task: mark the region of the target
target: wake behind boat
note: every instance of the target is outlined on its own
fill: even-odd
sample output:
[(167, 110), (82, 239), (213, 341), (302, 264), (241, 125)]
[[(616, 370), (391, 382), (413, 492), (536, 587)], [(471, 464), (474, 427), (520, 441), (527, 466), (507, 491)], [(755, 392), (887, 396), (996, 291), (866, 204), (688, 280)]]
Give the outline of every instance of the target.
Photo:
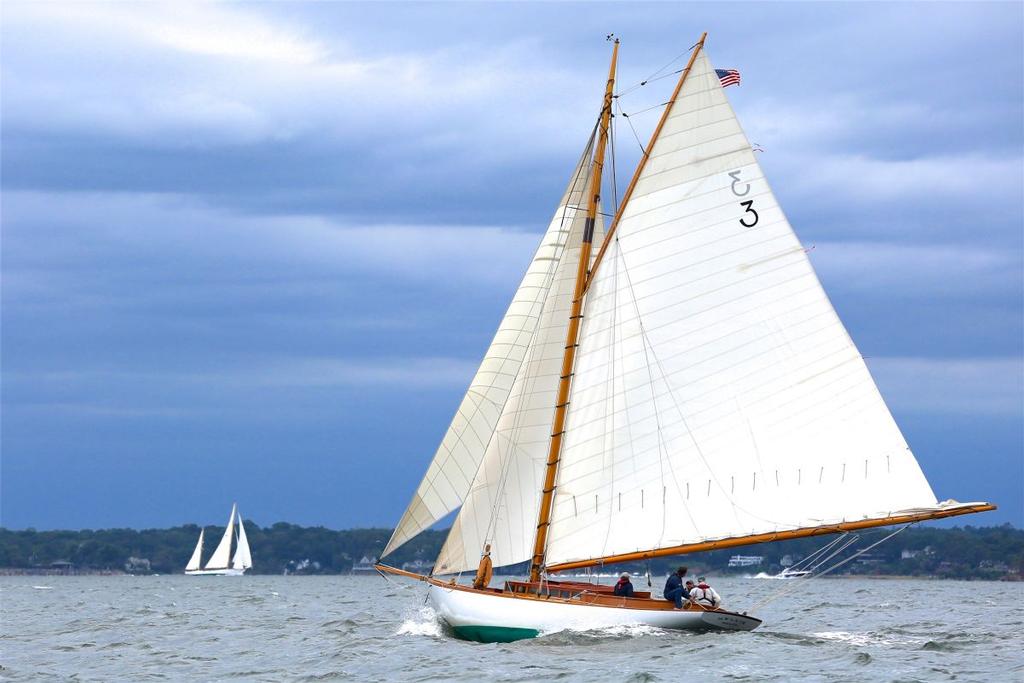
[[(185, 569), (185, 574), (192, 576), (242, 576), (252, 565), (251, 553), (242, 520), (237, 511), (237, 505), (233, 504), (228, 523), (220, 542), (204, 568), (200, 566), (203, 549), (205, 529), (201, 530), (195, 549)], [(232, 541), (235, 541), (235, 551), (232, 557)], [(237, 536), (235, 522), (237, 516)]]
[[(734, 70), (715, 70), (704, 50), (705, 34), (695, 46), (606, 232), (600, 200), (618, 51), (616, 40), (600, 117), (557, 210), (453, 421), (382, 556), (388, 554), (453, 511), (459, 510), (430, 577), (379, 565), (379, 570), (425, 580), (434, 609), (459, 637), (487, 641), (513, 640), (556, 630), (639, 624), (674, 629), (752, 630), (761, 620), (735, 611), (689, 605), (679, 608), (659, 595), (615, 596), (611, 587), (553, 580), (552, 574), (623, 562), (921, 521), (995, 509), (990, 503), (938, 502), (823, 289), (774, 195), (723, 90), (740, 79)], [(528, 562), (529, 579), (489, 587), (490, 567)], [(479, 570), (473, 587), (437, 577), (469, 572)]]

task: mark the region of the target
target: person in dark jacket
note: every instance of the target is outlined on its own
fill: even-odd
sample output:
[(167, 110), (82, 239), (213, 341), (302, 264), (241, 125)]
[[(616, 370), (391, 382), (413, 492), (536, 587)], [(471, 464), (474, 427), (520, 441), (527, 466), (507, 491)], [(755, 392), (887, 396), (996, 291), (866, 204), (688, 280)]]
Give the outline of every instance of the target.
[(613, 591), (615, 596), (634, 597), (634, 589), (630, 579), (630, 575), (625, 572), (621, 574), (620, 578), (616, 584)]
[(681, 565), (675, 573), (669, 576), (664, 589), (664, 599), (674, 602), (677, 609), (682, 609), (684, 599), (689, 599), (689, 594), (686, 588), (683, 584), (683, 578), (687, 572), (687, 567)]

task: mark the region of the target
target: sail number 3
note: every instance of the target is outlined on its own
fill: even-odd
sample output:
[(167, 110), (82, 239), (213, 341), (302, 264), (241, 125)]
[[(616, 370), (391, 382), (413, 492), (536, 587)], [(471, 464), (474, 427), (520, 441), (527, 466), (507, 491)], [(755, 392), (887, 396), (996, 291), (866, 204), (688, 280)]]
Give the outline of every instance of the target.
[[(739, 202), (739, 205), (746, 210), (739, 220), (740, 225), (747, 228), (752, 228), (757, 225), (759, 218), (758, 213), (754, 210), (753, 205), (754, 201), (752, 199)], [(740, 178), (741, 170), (736, 170), (728, 173), (728, 175), (732, 180), (731, 189), (734, 195), (738, 197), (744, 197), (750, 192), (751, 186)], [(743, 189), (741, 192), (738, 186), (743, 185)]]

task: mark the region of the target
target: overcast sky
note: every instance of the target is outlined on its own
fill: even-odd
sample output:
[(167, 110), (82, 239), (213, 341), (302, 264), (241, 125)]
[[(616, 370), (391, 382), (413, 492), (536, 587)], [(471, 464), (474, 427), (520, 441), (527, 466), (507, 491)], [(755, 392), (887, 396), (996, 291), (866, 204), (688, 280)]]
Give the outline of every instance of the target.
[[(281, 521), (341, 527), (394, 525), (430, 460), (566, 183), (599, 109), (610, 52), (605, 33), (622, 36), (619, 79), (623, 90), (686, 52), (704, 29), (715, 66), (741, 69), (743, 84), (727, 91), (781, 202), (834, 302), (939, 498), (996, 501), (1002, 509), (962, 522), (1024, 524), (1024, 302), (1024, 130), (1023, 4), (402, 4), (280, 3), (204, 5), (18, 3), (2, 4), (2, 525), (62, 528), (223, 523), (233, 499), (258, 524)], [(668, 98), (673, 79), (662, 79), (620, 98), (641, 139), (647, 140), (659, 111), (639, 112)], [(619, 116), (618, 185), (628, 180), (639, 146)]]

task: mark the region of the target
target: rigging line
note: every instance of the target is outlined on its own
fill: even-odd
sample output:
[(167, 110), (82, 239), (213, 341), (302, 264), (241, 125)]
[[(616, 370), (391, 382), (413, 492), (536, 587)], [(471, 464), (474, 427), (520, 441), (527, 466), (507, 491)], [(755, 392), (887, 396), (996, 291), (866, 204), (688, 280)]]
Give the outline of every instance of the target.
[[(580, 179), (581, 175), (589, 179), (590, 170), (588, 166), (585, 174), (576, 173), (568, 192), (568, 199), (564, 207), (562, 207), (562, 216), (560, 220), (559, 230), (561, 231), (564, 227), (568, 212), (571, 206), (574, 210), (574, 218), (575, 212), (579, 207), (572, 202), (573, 195), (576, 191), (576, 186)], [(593, 144), (596, 137), (600, 120), (600, 116), (592, 129), (591, 135), (585, 148), (578, 160), (576, 167), (577, 170), (581, 168), (587, 157), (593, 153)], [(554, 274), (554, 269), (545, 274), (544, 281), (550, 285), (548, 281)], [(505, 401), (501, 406), (497, 406), (497, 402), (491, 401), (492, 404), (499, 408), (500, 411), (504, 409), (504, 405), (507, 404), (508, 398), (507, 394)], [(463, 435), (459, 434), (455, 440), (457, 444), (463, 443)], [(479, 412), (479, 406), (474, 406), (474, 414)], [(494, 387), (493, 381), (487, 388), (489, 389)], [(540, 314), (538, 314), (537, 318), (539, 323)], [(432, 477), (430, 485), (434, 484)], [(507, 356), (502, 360), (509, 360)], [(471, 421), (467, 416), (467, 422)], [(531, 334), (531, 341), (534, 335)], [(537, 249), (543, 248), (543, 245)], [(477, 471), (480, 471), (478, 466)], [(535, 300), (533, 303), (537, 303)], [(486, 445), (485, 450), (486, 453)]]
[[(522, 450), (518, 439), (522, 436), (527, 410), (517, 410), (509, 431), (508, 448), (502, 464), (484, 540), (493, 540), (508, 481), (511, 471), (511, 464)], [(551, 303), (551, 289), (559, 287), (556, 281), (558, 266), (562, 264), (567, 251), (572, 248), (570, 241), (572, 230), (571, 225), (560, 248), (557, 259), (552, 261), (545, 279), (548, 284), (548, 295), (544, 298), (538, 318), (538, 328), (549, 303)], [(579, 192), (585, 193), (587, 187), (592, 181), (593, 164), (582, 166), (586, 161), (587, 152), (592, 153), (593, 136), (596, 132), (596, 128), (584, 154), (577, 166), (582, 172), (575, 177), (570, 190), (570, 201), (577, 185), (582, 179), (583, 185)], [(533, 343), (536, 337), (536, 330), (519, 373), (528, 373), (534, 363), (544, 361), (542, 356), (539, 360), (536, 356), (543, 353), (537, 344)], [(520, 398), (532, 394), (541, 378), (538, 374), (521, 383)], [(573, 216), (573, 222), (578, 222), (580, 217), (578, 213)], [(498, 447), (501, 448), (501, 440), (499, 436)], [(521, 386), (528, 382), (530, 386)]]
[[(642, 157), (646, 155), (646, 150), (638, 135), (636, 130), (629, 118), (630, 117), (624, 117), (629, 125), (631, 130), (638, 145), (641, 151), (641, 155)], [(623, 113), (621, 106), (616, 101), (616, 104), (619, 108), (620, 114)]]
[[(619, 97), (647, 84), (674, 74), (671, 73), (667, 74), (658, 75), (663, 71), (692, 51), (696, 44), (670, 60), (645, 79), (630, 87), (625, 91), (619, 93), (616, 97)], [(680, 70), (673, 73), (678, 73), (682, 70)]]
[[(718, 490), (726, 497), (733, 509), (733, 515), (738, 510), (757, 520), (773, 524), (777, 527), (789, 525), (775, 520), (765, 518), (736, 503), (732, 496), (720, 481), (697, 440), (681, 407), (673, 387), (653, 345), (650, 341), (646, 328), (640, 319), (639, 309), (630, 281), (630, 286), (637, 312), (637, 318), (645, 346), (645, 358), (647, 358), (646, 348), (650, 347), (650, 354), (655, 360), (668, 393), (680, 418), (682, 424), (697, 454)], [(655, 406), (655, 413), (657, 414), (656, 400), (652, 398)], [(620, 258), (624, 257), (620, 248)], [(678, 483), (676, 479), (677, 489), (678, 491)], [(737, 515), (737, 522), (740, 521)]]
[[(618, 196), (615, 149), (617, 137), (616, 138), (617, 122), (613, 112), (609, 119), (609, 141), (611, 161), (611, 175), (612, 187), (613, 209), (612, 217), (618, 213)], [(613, 101), (609, 103), (609, 107), (614, 107)], [(588, 278), (589, 276), (589, 267), (588, 269)]]
[(697, 454), (718, 490), (723, 494), (732, 507), (738, 524), (740, 521), (736, 511), (738, 510), (756, 519), (779, 526), (786, 526), (776, 520), (766, 519), (737, 504), (732, 495), (719, 480), (718, 477), (704, 453), (681, 407), (662, 364), (650, 341), (645, 328), (641, 324), (641, 329), (645, 344), (650, 346), (651, 354), (654, 358), (680, 419), (683, 426)]
[(823, 566), (833, 558), (837, 556), (844, 551), (859, 542), (860, 538), (859, 536), (854, 536), (841, 545), (826, 557), (815, 563), (811, 569), (812, 575), (810, 578), (813, 578), (813, 573)]
[[(656, 399), (656, 393), (648, 349), (658, 365), (663, 379), (671, 394), (671, 388), (668, 384), (668, 380), (658, 360), (642, 319), (623, 250), (618, 248), (619, 258), (622, 262), (622, 268), (636, 315), (637, 323), (641, 332), (641, 342), (644, 353), (645, 364), (647, 368), (658, 437), (659, 455), (659, 464), (662, 469), (662, 482), (664, 486), (664, 465), (665, 457), (664, 452), (668, 450), (664, 443), (661, 421)], [(684, 496), (674, 469), (669, 467), (670, 472), (678, 494), (681, 500), (687, 500)], [(684, 501), (683, 506), (695, 531), (699, 534), (699, 528), (687, 504)], [(659, 545), (663, 544), (665, 529), (668, 523), (665, 519), (667, 505), (663, 504), (663, 526), (662, 535), (659, 541)], [(684, 427), (690, 431), (683, 417)], [(619, 244), (617, 235), (615, 244)]]
[(848, 537), (850, 532), (843, 532), (834, 539), (808, 556), (786, 568), (792, 571), (798, 571), (811, 563), (824, 552), (834, 546)]
[[(871, 545), (866, 547), (854, 554), (850, 557), (827, 569), (808, 578), (819, 578), (835, 570), (892, 538), (914, 524), (908, 524), (900, 527), (882, 539)], [(793, 586), (785, 590), (760, 601), (751, 607), (748, 611), (753, 611), (790, 592), (801, 586), (801, 581), (796, 581)]]
[[(496, 527), (504, 493), (507, 483), (511, 463), (517, 450), (517, 446), (512, 442), (507, 456), (503, 460), (493, 501), (491, 501), (488, 525), (485, 531), (485, 541), (491, 539)], [(578, 184), (582, 180), (585, 188), (590, 181), (591, 165), (584, 165), (588, 155), (592, 154), (593, 138), (596, 133), (596, 127), (576, 167), (578, 172), (575, 176), (569, 190), (566, 209), (571, 202)], [(552, 287), (560, 264), (568, 245), (570, 230), (567, 230), (562, 244), (556, 247), (558, 250), (555, 258), (547, 262), (547, 270), (544, 274), (544, 280), (545, 285), (542, 290), (549, 292)], [(545, 296), (543, 300), (539, 302), (540, 306), (535, 327), (531, 334), (526, 355), (520, 365), (520, 369), (516, 377), (533, 362), (537, 347), (533, 342), (536, 336), (549, 297)], [(482, 467), (491, 443), (497, 434), (497, 423), (495, 429), (488, 438), (484, 451), (484, 455), (473, 477), (474, 482)], [(521, 422), (524, 418), (524, 411), (518, 411), (511, 430), (513, 434), (518, 434), (522, 426)], [(500, 409), (503, 414), (512, 396), (511, 389)], [(567, 211), (563, 211), (560, 228), (564, 227)], [(532, 391), (533, 383), (528, 391), (520, 392), (521, 397)], [(578, 219), (578, 215), (574, 213), (573, 220)], [(463, 557), (465, 557), (465, 547), (463, 543)], [(502, 446), (499, 437), (498, 448)], [(534, 385), (538, 378), (533, 378)], [(586, 190), (580, 189), (581, 194)]]
[[(610, 395), (606, 397), (604, 422), (605, 428), (604, 438), (602, 444), (602, 460), (607, 457), (609, 436), (608, 421), (608, 403), (609, 399), (612, 405), (611, 418), (612, 423), (611, 434), (612, 451), (614, 448), (614, 432), (615, 408), (615, 370), (616, 326), (618, 310), (617, 306), (612, 309), (610, 326), (611, 340), (608, 350), (610, 361), (611, 390)], [(609, 497), (609, 507), (608, 522), (604, 540), (602, 544), (602, 553), (606, 555), (612, 527), (612, 518), (614, 511), (614, 457), (612, 463), (612, 474), (610, 478), (608, 487)], [(627, 414), (626, 423), (631, 455), (635, 458), (629, 422)], [(618, 276), (617, 263), (613, 278), (617, 282)], [(601, 469), (605, 469), (604, 461)], [(591, 302), (588, 297), (587, 303)]]
[(617, 122), (614, 116), (610, 120), (609, 132), (610, 144), (612, 193), (613, 203), (613, 208), (612, 219), (618, 212), (618, 196), (617, 175), (616, 156), (615, 152), (617, 137), (616, 138)]
[(666, 101), (634, 112), (630, 114), (623, 112), (621, 114), (623, 117), (628, 119), (630, 118), (649, 111), (663, 107), (669, 104), (671, 102)]

